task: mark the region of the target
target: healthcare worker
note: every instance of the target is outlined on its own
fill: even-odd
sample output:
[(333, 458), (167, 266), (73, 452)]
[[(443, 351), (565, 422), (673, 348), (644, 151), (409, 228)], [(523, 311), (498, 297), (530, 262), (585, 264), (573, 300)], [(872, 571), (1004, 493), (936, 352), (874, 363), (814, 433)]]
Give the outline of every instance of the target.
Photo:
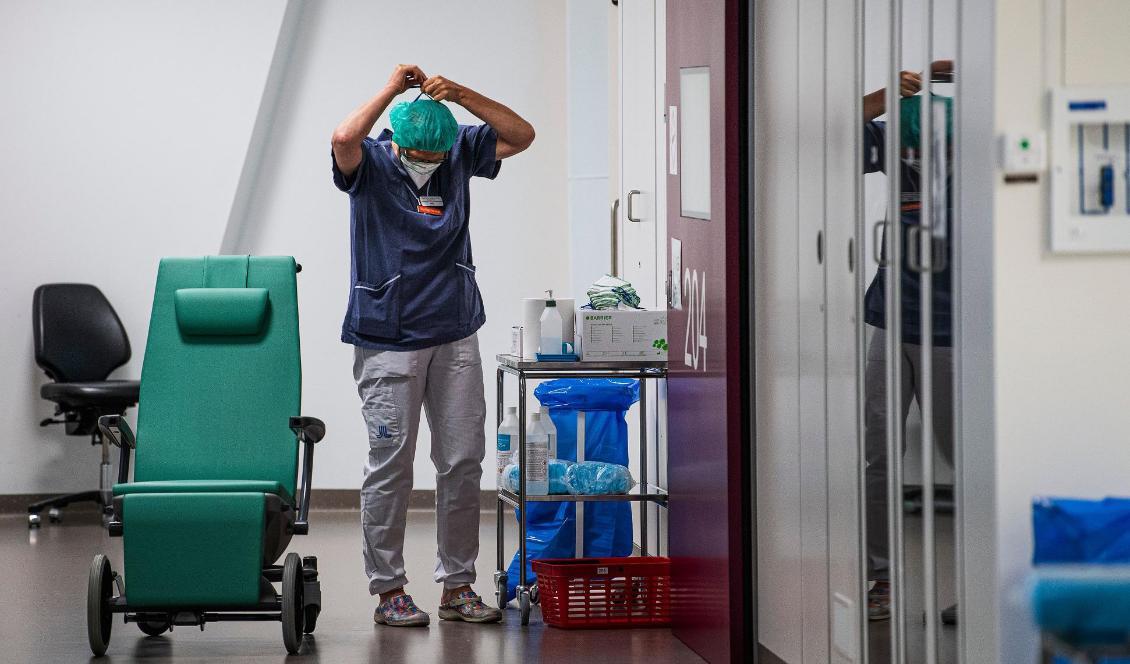
[[(480, 477), (485, 451), (485, 413), (484, 386), (477, 331), (485, 322), (484, 306), (476, 280), (470, 240), (470, 178), (496, 178), (503, 160), (528, 148), (535, 136), (531, 125), (505, 106), (443, 77), (428, 77), (415, 65), (398, 65), (384, 88), (354, 111), (337, 127), (332, 136), (333, 182), (350, 197), (352, 249), (350, 291), (341, 340), (354, 346), (354, 374), (370, 443), (361, 495), (364, 564), (371, 594), (380, 596), (374, 622), (398, 626), (427, 625), (430, 617), (405, 592), (404, 539), (421, 405), (426, 413), (431, 433), (431, 458), (436, 468), (437, 556), (434, 579), (443, 584), (439, 618), (479, 623), (498, 622), (502, 615), (472, 591), (478, 550)], [(374, 139), (368, 134), (394, 98), (418, 85), (420, 97), (397, 105), (389, 112), (392, 131), (384, 130)], [(484, 122), (474, 126), (459, 126), (444, 102), (457, 103)]]
[[(919, 149), (918, 116), (922, 97), (914, 97), (922, 89), (921, 74), (903, 71), (900, 78), (901, 159), (899, 165), (903, 261), (896, 276), (901, 286), (902, 343), (895, 359), (901, 363), (902, 382), (897, 422), (904, 426), (912, 401), (931, 389), (933, 398), (933, 421), (922, 426), (932, 426), (936, 443), (944, 459), (953, 465), (953, 373), (950, 245), (953, 196), (947, 195), (944, 211), (937, 211), (948, 227), (942, 245), (945, 263), (932, 274), (932, 318), (929, 331), (920, 330), (920, 274), (908, 265), (910, 228), (920, 225), (922, 184), (917, 156)], [(889, 532), (887, 509), (887, 485), (888, 459), (886, 439), (886, 273), (889, 268), (881, 264), (865, 295), (865, 322), (872, 327), (865, 368), (865, 410), (867, 561), (868, 581), (873, 584), (868, 593), (868, 610), (870, 620), (890, 619)], [(864, 96), (864, 172), (887, 171), (885, 160), (886, 124), (875, 119), (886, 112), (884, 88)], [(932, 342), (933, 386), (921, 384), (922, 341), (927, 333)], [(953, 61), (940, 59), (931, 65), (932, 74), (939, 79), (953, 78)], [(943, 623), (956, 624), (956, 607), (949, 607), (942, 612)], [(952, 148), (952, 128), (947, 111), (946, 144)], [(952, 109), (952, 99), (938, 97), (936, 102)], [(886, 261), (886, 233), (881, 241)], [(953, 191), (946, 173), (947, 192)], [(952, 163), (952, 152), (946, 162)]]

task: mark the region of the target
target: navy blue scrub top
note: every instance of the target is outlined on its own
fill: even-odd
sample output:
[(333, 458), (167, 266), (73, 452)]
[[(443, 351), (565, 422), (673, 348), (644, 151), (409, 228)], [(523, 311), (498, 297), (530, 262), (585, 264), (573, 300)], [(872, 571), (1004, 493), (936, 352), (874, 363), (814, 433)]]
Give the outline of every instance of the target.
[[(460, 126), (458, 137), (443, 163), (420, 189), (416, 187), (391, 148), (392, 131), (384, 130), (375, 140), (368, 137), (363, 140), (362, 160), (356, 172), (348, 180), (333, 161), (333, 182), (351, 197), (351, 276), (348, 306), (342, 328), (341, 341), (374, 350), (416, 350), (460, 340), (476, 332), (486, 321), (482, 298), (476, 282), (469, 230), (470, 204), (469, 180), (473, 176), (496, 178), (502, 163), (496, 159), (497, 133), (488, 125)], [(418, 212), (419, 196), (442, 196), (442, 215)]]
[[(952, 197), (947, 202), (946, 218), (947, 230), (945, 242), (945, 268), (932, 274), (932, 343), (937, 346), (948, 347), (952, 345), (952, 304), (951, 300), (952, 282), (950, 240), (952, 236)], [(900, 272), (901, 290), (902, 339), (906, 343), (921, 344), (923, 336), (920, 327), (921, 303), (919, 273), (910, 268), (904, 259)], [(902, 228), (901, 240), (903, 258), (908, 257), (908, 228), (919, 224), (921, 195), (920, 172), (904, 162), (900, 164), (900, 181), (903, 209), (900, 213)], [(865, 124), (863, 135), (864, 173), (884, 171), (886, 128), (884, 122), (871, 121)], [(881, 329), (886, 329), (886, 313), (885, 278), (887, 267), (880, 266), (865, 295), (865, 322)], [(884, 230), (881, 247), (886, 247), (886, 234)], [(952, 186), (947, 186), (947, 191), (952, 191)]]

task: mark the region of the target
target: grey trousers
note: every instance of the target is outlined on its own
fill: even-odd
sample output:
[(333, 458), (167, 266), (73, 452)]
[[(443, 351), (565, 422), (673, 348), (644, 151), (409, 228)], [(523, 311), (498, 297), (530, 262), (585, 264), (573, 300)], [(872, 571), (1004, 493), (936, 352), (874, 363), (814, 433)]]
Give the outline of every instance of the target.
[(376, 351), (355, 347), (354, 374), (368, 432), (369, 448), (361, 494), (364, 563), (371, 595), (386, 592), (407, 584), (403, 551), (409, 496), (413, 485), (413, 465), (422, 405), (431, 431), (431, 458), (436, 470), (436, 508), (438, 549), (434, 578), (448, 589), (475, 582), (479, 532), (479, 494), (486, 440), (484, 430), (486, 413), (482, 367), (477, 334), (462, 340), (418, 351)]
[[(868, 349), (865, 373), (866, 511), (868, 566), (868, 580), (889, 580), (889, 526), (887, 508), (887, 474), (888, 470), (886, 404), (886, 332), (880, 329), (872, 329), (873, 336)], [(945, 459), (952, 465), (954, 460), (953, 431), (953, 353), (950, 347), (934, 347), (932, 354), (933, 390), (933, 431), (935, 444)], [(904, 342), (898, 354), (902, 375), (899, 421), (905, 427), (912, 399), (918, 399), (925, 387), (920, 382), (921, 362), (921, 346)], [(907, 450), (904, 436), (902, 454)]]

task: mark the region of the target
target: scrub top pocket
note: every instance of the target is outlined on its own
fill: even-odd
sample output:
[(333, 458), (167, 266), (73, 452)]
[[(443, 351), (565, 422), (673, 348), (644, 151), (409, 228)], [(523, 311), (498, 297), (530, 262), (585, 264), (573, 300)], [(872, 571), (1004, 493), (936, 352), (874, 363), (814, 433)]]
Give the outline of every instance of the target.
[(378, 285), (358, 281), (354, 287), (354, 303), (352, 320), (354, 332), (369, 336), (392, 339), (398, 338), (400, 334), (400, 274)]
[(483, 315), (484, 307), (480, 291), (477, 285), (476, 274), (476, 267), (456, 262), (455, 267), (456, 277), (460, 295), (460, 324), (465, 327)]

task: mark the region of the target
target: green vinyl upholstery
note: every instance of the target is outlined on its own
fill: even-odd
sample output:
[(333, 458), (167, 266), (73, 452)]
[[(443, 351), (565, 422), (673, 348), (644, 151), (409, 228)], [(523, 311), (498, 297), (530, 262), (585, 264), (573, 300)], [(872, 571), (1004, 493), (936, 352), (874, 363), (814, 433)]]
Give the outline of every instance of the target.
[(277, 560), (291, 537), (286, 524), (293, 520), (298, 444), (288, 418), (300, 414), (300, 359), (295, 261), (288, 257), (211, 256), (198, 258), (165, 258), (159, 267), (141, 379), (133, 482), (114, 486), (124, 538), (126, 596), (130, 607), (247, 607), (260, 598), (262, 567)]
[[(301, 380), (295, 264), (292, 257), (211, 256), (202, 258), (163, 258), (159, 270), (141, 379), (134, 478), (137, 482), (179, 480), (271, 480), (279, 483), (289, 495), (294, 496), (297, 470), (297, 441), (287, 419), (300, 413)], [(258, 334), (202, 335), (186, 334), (178, 327), (175, 302), (178, 289), (251, 288), (267, 291), (266, 317)]]
[(243, 492), (275, 494), (288, 504), (293, 504), (293, 498), (279, 482), (264, 480), (173, 480), (168, 481), (133, 482), (126, 484), (115, 484), (113, 490), (114, 496), (136, 494), (175, 493), (193, 494), (200, 493), (230, 493)]

